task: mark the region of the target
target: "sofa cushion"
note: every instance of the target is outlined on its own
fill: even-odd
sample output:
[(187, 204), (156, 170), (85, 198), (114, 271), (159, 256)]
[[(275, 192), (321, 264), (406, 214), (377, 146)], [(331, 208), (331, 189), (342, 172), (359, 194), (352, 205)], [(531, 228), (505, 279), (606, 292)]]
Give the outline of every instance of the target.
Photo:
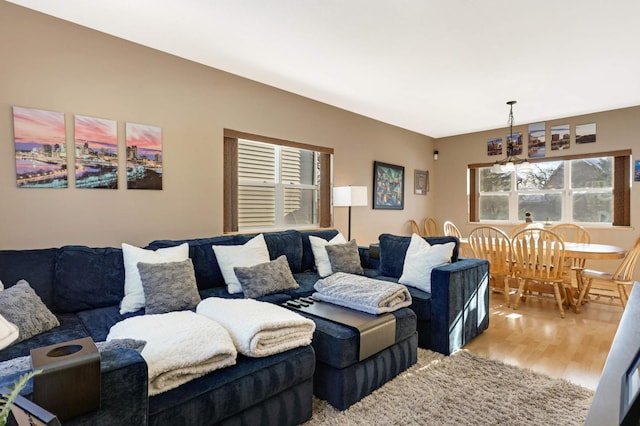
[(241, 293), (242, 289), (234, 270), (235, 267), (243, 267), (254, 266), (261, 263), (265, 263), (270, 261), (269, 252), (263, 235), (259, 234), (241, 245), (213, 245), (212, 248), (216, 255), (217, 261), (227, 286), (227, 290), (230, 294)]
[(191, 258), (180, 262), (150, 263), (138, 262), (138, 268), (145, 296), (145, 314), (160, 314), (175, 311), (194, 309), (201, 300), (197, 288), (193, 266)]
[(120, 307), (121, 313), (135, 312), (145, 306), (144, 291), (137, 265), (139, 262), (150, 263), (161, 263), (181, 261), (188, 259), (188, 246), (186, 243), (173, 247), (150, 250), (144, 249), (123, 243), (122, 248), (125, 272), (124, 291), (124, 295)]
[[(289, 264), (290, 270), (294, 273), (301, 271), (303, 247), (302, 242), (302, 238), (300, 232), (296, 230), (286, 230), (288, 231), (271, 232), (263, 233), (270, 257), (270, 260), (274, 260), (283, 255), (285, 255)], [(238, 236), (243, 243), (252, 238), (256, 234), (247, 234)]]
[(115, 305), (107, 307), (99, 308), (78, 312), (77, 315), (82, 325), (92, 339), (96, 342), (105, 341), (110, 329), (110, 328), (118, 322), (134, 316), (143, 315), (145, 311), (141, 310), (131, 313), (119, 314), (119, 305)]
[(23, 250), (0, 250), (0, 280), (4, 282), (5, 288), (14, 285), (20, 280), (23, 279), (27, 281), (46, 305), (55, 311), (53, 302), (54, 296), (54, 270), (56, 262), (57, 248), (49, 249)]
[[(380, 250), (380, 264), (379, 268), (381, 274), (397, 278), (401, 277), (404, 264), (405, 256), (411, 240), (410, 236), (400, 236), (389, 234), (382, 234), (379, 236)], [(452, 263), (458, 261), (459, 241), (456, 237), (450, 236), (445, 236), (441, 237), (426, 237), (425, 240), (432, 245), (454, 242), (455, 246), (451, 258)]]
[(329, 244), (325, 246), (325, 248), (331, 267), (332, 273), (341, 272), (361, 275), (365, 274), (360, 262), (359, 250), (355, 240), (352, 240), (344, 244)]
[(25, 280), (20, 280), (17, 284), (7, 289), (0, 291), (0, 313), (5, 319), (18, 328), (19, 332), (19, 337), (13, 342), (18, 343), (59, 326), (59, 321)]
[(65, 246), (60, 248), (57, 254), (55, 269), (53, 306), (55, 312), (67, 313), (100, 307), (108, 306), (119, 303), (124, 294), (124, 284), (125, 274), (122, 250), (117, 248), (94, 248), (83, 246)]
[(184, 243), (188, 243), (189, 249), (189, 257), (193, 261), (198, 289), (201, 290), (219, 286), (226, 286), (212, 246), (215, 245), (237, 245), (245, 242), (240, 235), (225, 235), (217, 237), (181, 240), (157, 240), (150, 243), (146, 248), (154, 250), (161, 248), (173, 247)]
[(235, 267), (234, 269), (236, 276), (241, 284), (242, 290), (246, 298), (254, 298), (279, 292), (290, 289), (295, 289), (299, 287), (294, 278), (290, 269), (286, 256), (282, 255), (275, 260), (249, 267)]
[(9, 359), (21, 356), (29, 355), (31, 349), (37, 348), (54, 344), (82, 338), (89, 336), (82, 323), (76, 314), (59, 314), (55, 316), (61, 325), (59, 326), (18, 343), (12, 345), (0, 351), (0, 362)]
[(338, 231), (334, 229), (320, 229), (322, 230), (302, 231), (300, 232), (302, 239), (302, 248), (303, 252), (302, 256), (302, 266), (300, 272), (310, 271), (315, 269), (315, 260), (311, 246), (311, 243), (309, 239), (310, 236), (315, 236), (327, 241), (328, 241), (335, 237), (338, 233)]

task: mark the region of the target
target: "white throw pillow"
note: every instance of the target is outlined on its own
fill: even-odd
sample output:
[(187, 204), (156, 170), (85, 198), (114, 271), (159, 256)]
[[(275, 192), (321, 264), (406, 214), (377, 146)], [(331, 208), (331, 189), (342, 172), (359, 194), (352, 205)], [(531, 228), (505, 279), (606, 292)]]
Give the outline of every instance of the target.
[(123, 243), (122, 248), (124, 261), (125, 273), (124, 297), (121, 302), (120, 309), (120, 314), (123, 314), (137, 311), (145, 306), (145, 301), (144, 292), (141, 279), (137, 265), (139, 262), (156, 264), (158, 263), (177, 262), (187, 260), (189, 253), (189, 248), (188, 243), (184, 243), (178, 246), (151, 250), (144, 249)]
[(335, 237), (328, 241), (322, 238), (314, 236), (309, 236), (309, 238), (314, 256), (316, 268), (318, 273), (322, 278), (330, 275), (333, 273), (328, 255), (326, 249), (327, 245), (344, 244), (348, 243), (342, 234), (338, 233)]
[(455, 242), (431, 245), (417, 234), (413, 234), (405, 258), (402, 275), (398, 282), (402, 284), (417, 288), (427, 292), (431, 292), (431, 275), (433, 268), (450, 262), (455, 246)]
[(263, 234), (260, 234), (248, 241), (243, 245), (214, 245), (212, 246), (229, 293), (232, 294), (242, 292), (242, 288), (240, 283), (234, 272), (234, 267), (249, 267), (264, 263), (270, 262), (269, 252)]
[(0, 291), (4, 289), (4, 286), (1, 280), (0, 281)]
[(14, 324), (5, 319), (4, 316), (0, 315), (0, 350), (4, 349), (18, 339), (19, 335), (19, 331), (18, 327)]

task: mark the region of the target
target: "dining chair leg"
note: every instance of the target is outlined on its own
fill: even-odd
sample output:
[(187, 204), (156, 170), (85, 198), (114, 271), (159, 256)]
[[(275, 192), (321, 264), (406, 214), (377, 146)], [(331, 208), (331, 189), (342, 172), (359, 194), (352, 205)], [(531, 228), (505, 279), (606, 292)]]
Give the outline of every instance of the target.
[(518, 277), (519, 287), (518, 285), (518, 290), (516, 294), (515, 301), (513, 305), (513, 309), (516, 310), (519, 308), (520, 302), (523, 297), (524, 290), (525, 288), (526, 280), (519, 278)]
[(592, 280), (591, 279), (587, 279), (585, 283), (584, 277), (581, 277), (582, 287), (579, 294), (578, 299), (576, 303), (576, 313), (580, 313), (581, 308), (590, 290)]
[(623, 309), (626, 308), (627, 301), (628, 299), (628, 295), (625, 286), (625, 284), (619, 283), (617, 285), (621, 303), (622, 303)]
[(504, 292), (507, 305), (507, 307), (510, 307), (511, 303), (510, 302), (510, 291), (509, 280), (509, 276), (502, 276), (502, 278), (504, 286)]
[(560, 288), (560, 286), (564, 287), (562, 289), (565, 294), (566, 292), (564, 286), (562, 283), (555, 283), (554, 281), (553, 285), (555, 297), (560, 311), (561, 317), (561, 318), (565, 318), (565, 313), (563, 305), (563, 299), (561, 295)]

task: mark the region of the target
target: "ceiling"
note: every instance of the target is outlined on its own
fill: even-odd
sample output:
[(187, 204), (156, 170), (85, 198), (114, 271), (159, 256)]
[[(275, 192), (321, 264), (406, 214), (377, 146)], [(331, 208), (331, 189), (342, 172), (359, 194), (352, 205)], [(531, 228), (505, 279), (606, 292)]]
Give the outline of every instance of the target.
[(103, 32), (394, 125), (436, 138), (507, 126), (508, 100), (517, 100), (514, 111), (516, 125), (626, 107), (640, 105), (640, 1), (634, 0), (311, 0), (9, 0), (14, 3)]

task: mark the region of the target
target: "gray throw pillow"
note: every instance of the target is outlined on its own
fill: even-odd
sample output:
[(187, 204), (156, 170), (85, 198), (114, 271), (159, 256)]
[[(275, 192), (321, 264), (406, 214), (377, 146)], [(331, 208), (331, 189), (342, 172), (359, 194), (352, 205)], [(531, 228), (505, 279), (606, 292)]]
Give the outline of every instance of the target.
[(20, 280), (15, 285), (4, 290), (0, 291), (0, 314), (8, 321), (16, 325), (19, 330), (19, 337), (13, 344), (29, 339), (34, 336), (50, 330), (60, 325), (59, 321), (25, 280)]
[(137, 265), (143, 287), (145, 300), (145, 314), (158, 314), (177, 311), (194, 309), (201, 300), (197, 287), (193, 265), (190, 258), (183, 261), (162, 263), (147, 263), (139, 262)]
[(357, 244), (355, 240), (352, 240), (345, 244), (327, 245), (326, 248), (333, 273), (340, 272), (363, 275), (364, 273), (361, 263)]
[(254, 298), (283, 291), (290, 289), (295, 289), (299, 287), (292, 274), (286, 256), (283, 255), (272, 261), (249, 267), (235, 267), (234, 271), (241, 285), (245, 298)]

